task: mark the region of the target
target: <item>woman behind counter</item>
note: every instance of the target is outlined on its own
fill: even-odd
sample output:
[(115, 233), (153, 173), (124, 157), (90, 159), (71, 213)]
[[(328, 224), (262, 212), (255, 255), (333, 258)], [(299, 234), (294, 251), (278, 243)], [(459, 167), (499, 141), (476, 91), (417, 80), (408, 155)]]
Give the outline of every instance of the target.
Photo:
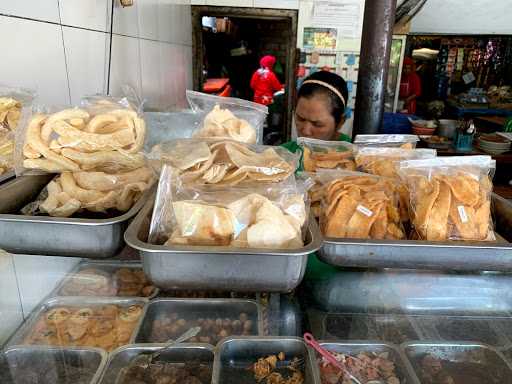
[[(295, 124), (298, 137), (305, 137), (331, 141), (350, 141), (350, 137), (340, 132), (341, 128), (345, 121), (345, 110), (347, 105), (348, 95), (348, 90), (347, 85), (344, 79), (338, 75), (327, 71), (319, 71), (306, 78), (299, 90), (297, 104), (295, 110)], [(295, 140), (282, 145), (282, 146), (295, 153), (299, 148)]]
[[(338, 75), (325, 71), (320, 71), (313, 74), (306, 79), (299, 90), (297, 103), (295, 111), (295, 123), (298, 137), (305, 137), (331, 141), (351, 141), (350, 137), (340, 132), (345, 120), (345, 113), (348, 97), (348, 89), (345, 80)], [(324, 279), (331, 275), (336, 273), (336, 269), (319, 261), (316, 254), (310, 254), (308, 260), (308, 264), (305, 279)], [(294, 153), (300, 148), (295, 140), (281, 145)]]

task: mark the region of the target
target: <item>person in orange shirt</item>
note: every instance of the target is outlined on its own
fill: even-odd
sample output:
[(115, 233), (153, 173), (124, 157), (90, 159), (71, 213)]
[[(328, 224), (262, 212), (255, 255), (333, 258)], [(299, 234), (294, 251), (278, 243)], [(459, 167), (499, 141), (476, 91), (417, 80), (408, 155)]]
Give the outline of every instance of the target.
[(267, 106), (273, 103), (273, 97), (274, 93), (283, 89), (283, 87), (273, 70), (276, 60), (275, 56), (267, 55), (260, 60), (260, 67), (253, 75), (250, 84), (251, 87), (254, 92), (254, 102)]
[(409, 114), (415, 114), (417, 105), (417, 99), (421, 94), (421, 80), (419, 76), (416, 72), (415, 62), (412, 58), (406, 57), (403, 63), (403, 71), (401, 79), (400, 88), (400, 98), (404, 103), (404, 110)]

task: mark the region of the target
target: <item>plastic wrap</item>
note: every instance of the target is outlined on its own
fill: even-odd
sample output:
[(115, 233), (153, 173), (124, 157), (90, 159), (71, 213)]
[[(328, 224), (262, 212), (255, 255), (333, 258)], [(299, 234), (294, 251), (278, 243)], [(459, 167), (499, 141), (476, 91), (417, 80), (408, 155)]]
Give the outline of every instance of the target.
[(195, 112), (204, 115), (204, 120), (197, 131), (195, 132), (194, 137), (205, 138), (214, 138), (229, 139), (250, 144), (261, 144), (263, 141), (263, 130), (265, 121), (268, 114), (268, 107), (242, 99), (223, 97), (187, 90), (186, 95), (191, 108)]
[(462, 240), (467, 241), (491, 241), (495, 239), (491, 214), (491, 200), (492, 186), (491, 175), (495, 168), (495, 162), (490, 156), (439, 157), (428, 160), (416, 160), (404, 161), (400, 163), (400, 173), (410, 192), (410, 204), (412, 211), (412, 224), (419, 239), (431, 241)]
[[(364, 147), (359, 149), (356, 158), (356, 165), (360, 171), (376, 175), (400, 180), (399, 171), (400, 161), (406, 160), (425, 159), (431, 159), (436, 157), (436, 151), (432, 149), (406, 149), (390, 147)], [(400, 183), (398, 186), (400, 213), (402, 220), (404, 223), (409, 221), (409, 192), (405, 183)]]
[(0, 86), (0, 175), (13, 169), (14, 165), (14, 138), (17, 127), (29, 118), (31, 112), (32, 104), (34, 97), (34, 93), (30, 90), (5, 86)]
[(303, 231), (306, 225), (308, 213), (308, 204), (306, 192), (303, 188), (286, 184), (275, 184), (244, 188), (240, 187), (202, 186), (186, 186), (175, 179), (175, 169), (165, 164), (161, 174), (150, 230), (149, 242), (171, 246), (228, 246), (238, 248), (262, 248), (285, 249), (299, 248), (303, 246)]
[(417, 135), (388, 134), (379, 134), (375, 135), (357, 135), (353, 143), (361, 147), (373, 146), (394, 147), (400, 147), (404, 149), (414, 149), (419, 139)]
[(356, 165), (354, 159), (356, 151), (356, 147), (351, 143), (340, 141), (325, 141), (311, 138), (299, 137), (297, 140), (297, 144), (301, 146), (303, 154), (302, 161), (303, 169), (308, 172), (315, 172), (321, 169), (342, 169), (352, 171), (356, 171)]
[(274, 183), (283, 181), (292, 177), (298, 165), (298, 156), (281, 147), (275, 147), (243, 144), (232, 141), (223, 141), (183, 139), (163, 143), (155, 146), (148, 156), (157, 169), (165, 162), (176, 168), (181, 180), (186, 183), (228, 185), (232, 186), (250, 182), (269, 182)]
[(29, 204), (22, 212), (27, 215), (45, 214), (56, 217), (70, 217), (83, 211), (104, 213), (110, 210), (121, 212), (126, 212), (136, 203), (145, 191), (151, 187), (155, 180), (153, 171), (147, 167), (142, 167), (135, 170), (116, 174), (109, 174), (102, 172), (64, 172), (51, 181), (35, 201)]
[(320, 219), (320, 225), (325, 236), (331, 238), (385, 239), (404, 239), (406, 236), (400, 218), (398, 203), (398, 196), (394, 180), (364, 173), (344, 171), (324, 171), (317, 174), (317, 180), (323, 185), (322, 208)]
[(100, 171), (112, 173), (131, 170), (139, 168), (146, 163), (142, 152), (146, 133), (146, 127), (143, 119), (137, 112), (109, 100), (102, 104), (97, 100), (85, 107), (64, 109), (34, 113), (23, 129), (18, 129), (16, 135), (15, 163), (17, 175), (22, 174), (29, 170), (34, 170), (41, 172), (57, 173), (68, 171), (74, 172), (83, 171)]

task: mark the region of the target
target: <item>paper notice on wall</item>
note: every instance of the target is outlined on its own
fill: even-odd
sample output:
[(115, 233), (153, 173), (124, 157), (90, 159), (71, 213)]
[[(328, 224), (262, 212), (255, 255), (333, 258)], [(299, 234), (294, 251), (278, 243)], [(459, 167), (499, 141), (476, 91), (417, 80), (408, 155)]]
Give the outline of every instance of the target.
[(333, 27), (338, 28), (338, 33), (339, 37), (352, 38), (357, 38), (361, 36), (361, 32), (363, 19), (363, 10), (364, 2), (361, 0), (321, 0), (314, 3), (312, 22), (315, 27)]

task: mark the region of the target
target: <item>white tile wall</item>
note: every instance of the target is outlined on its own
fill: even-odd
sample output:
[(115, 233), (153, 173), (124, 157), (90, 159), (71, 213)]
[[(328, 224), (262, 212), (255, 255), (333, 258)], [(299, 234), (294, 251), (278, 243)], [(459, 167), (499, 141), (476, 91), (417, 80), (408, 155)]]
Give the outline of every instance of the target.
[(10, 17), (0, 16), (0, 36), (10, 36), (2, 40), (2, 48), (4, 53), (0, 62), (0, 72), (2, 76), (2, 82), (8, 82), (12, 85), (35, 89), (42, 102), (55, 105), (69, 105), (69, 91), (66, 71), (61, 26)]
[[(0, 0), (0, 13), (10, 15), (18, 16), (40, 20), (48, 21), (56, 23), (60, 23), (58, 4), (58, 0)], [(82, 0), (87, 1), (89, 0)]]
[(82, 259), (76, 258), (18, 255), (13, 255), (14, 263), (16, 270), (23, 313), (26, 318), (35, 307), (49, 294), (71, 269)]
[(9, 337), (23, 321), (22, 308), (18, 290), (18, 288), (12, 255), (8, 254), (4, 252), (0, 252), (0, 337), (0, 345), (6, 342)]
[(206, 0), (206, 5), (215, 6), (221, 6), (240, 7), (253, 7), (253, 0)]
[(142, 91), (147, 100), (146, 103), (149, 108), (162, 108), (162, 94), (163, 90), (162, 77), (163, 64), (162, 59), (163, 52), (168, 44), (164, 43), (146, 40), (141, 40), (140, 50), (141, 54)]
[(117, 34), (134, 37), (139, 37), (139, 32), (138, 9), (141, 1), (134, 1), (134, 5), (129, 7), (122, 7), (119, 1), (116, 1), (114, 9), (113, 28), (113, 32)]
[(141, 54), (140, 49), (140, 40), (136, 38), (113, 35), (112, 48), (111, 70), (110, 79), (110, 93), (114, 95), (122, 95), (122, 86), (127, 85), (133, 88), (138, 95), (142, 94)]
[[(91, 29), (99, 31), (108, 32), (110, 28), (110, 16), (112, 1), (114, 0), (59, 0), (60, 15), (62, 24), (83, 28)], [(26, 0), (21, 1), (26, 3)]]
[(299, 0), (254, 0), (254, 7), (263, 8), (288, 9), (299, 9)]
[(299, 9), (299, 0), (191, 0), (191, 5), (200, 5), (221, 6), (244, 7), (273, 8), (271, 9)]
[(87, 95), (106, 92), (106, 84), (108, 68), (108, 60), (109, 34), (103, 32), (99, 32), (67, 27), (63, 27), (63, 33), (71, 97), (71, 104), (78, 105), (82, 96)]

